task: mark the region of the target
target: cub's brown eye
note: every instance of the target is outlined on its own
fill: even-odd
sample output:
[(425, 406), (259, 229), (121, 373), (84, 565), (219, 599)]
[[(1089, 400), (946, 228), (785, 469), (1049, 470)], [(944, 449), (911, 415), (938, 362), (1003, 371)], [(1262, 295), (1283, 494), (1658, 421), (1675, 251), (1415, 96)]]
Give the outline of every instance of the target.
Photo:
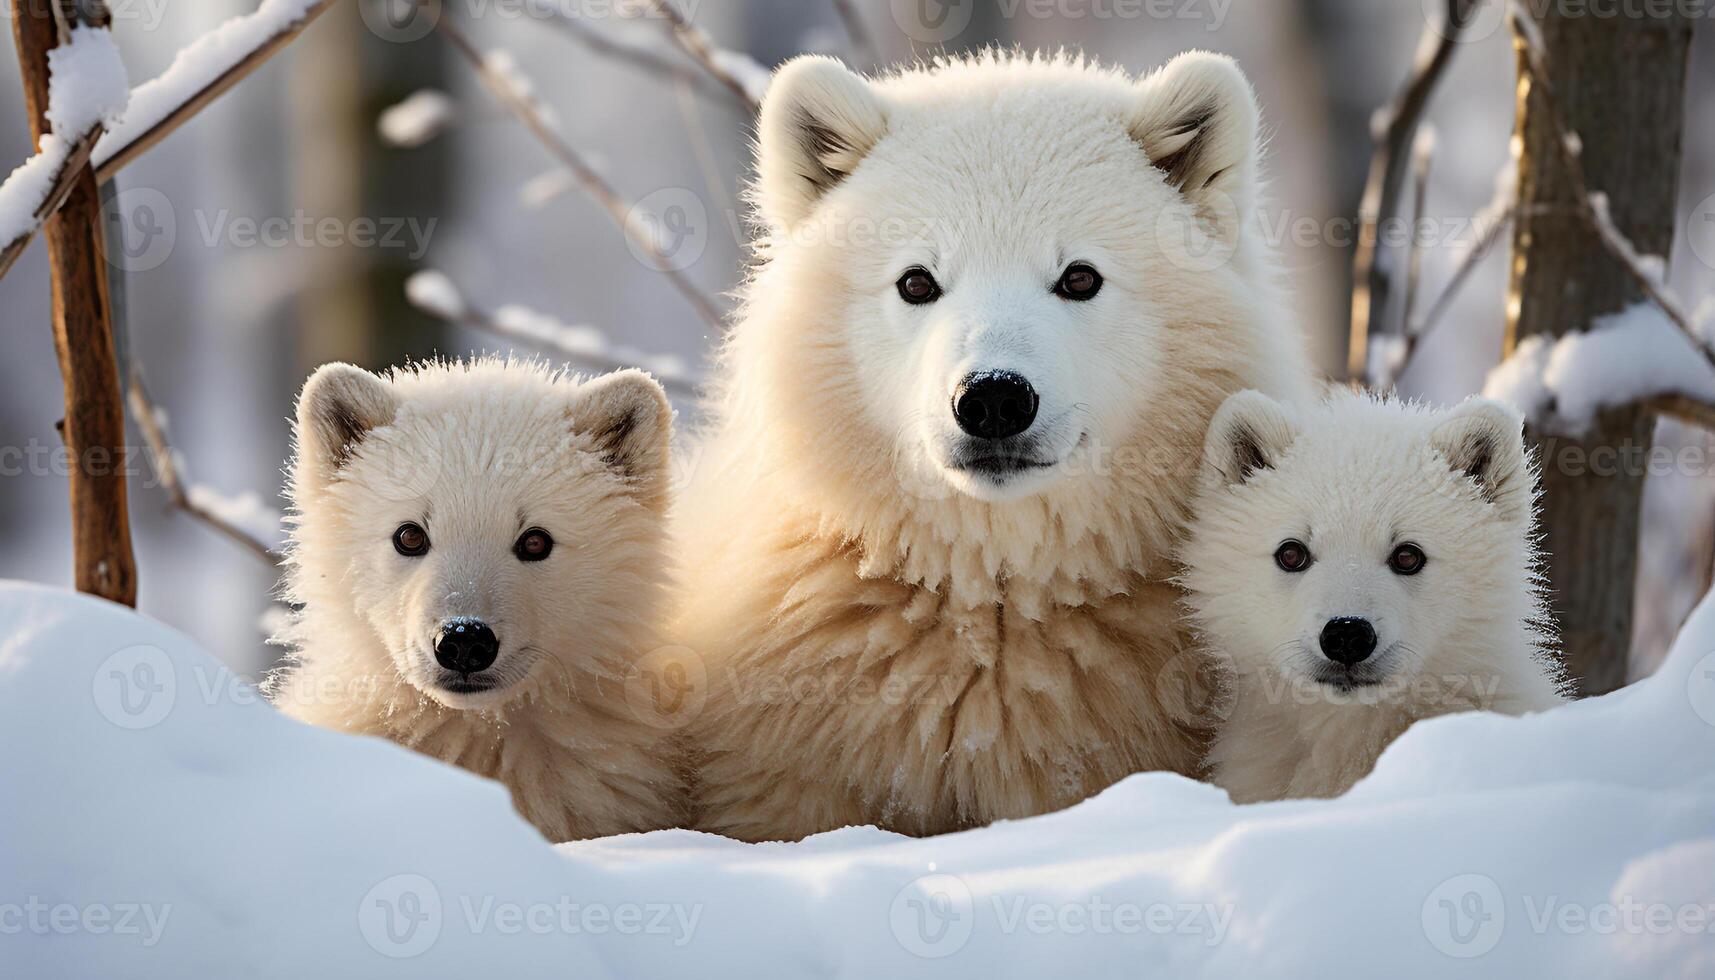
[(1284, 572), (1297, 573), (1306, 570), (1312, 562), (1312, 557), (1306, 545), (1296, 540), (1287, 540), (1280, 545), (1274, 555), (1277, 564)]
[(1426, 556), (1422, 550), (1413, 544), (1403, 544), (1396, 548), (1389, 559), (1388, 564), (1391, 570), (1397, 574), (1404, 576), (1410, 576), (1419, 573), (1427, 562)]
[(398, 528), (393, 536), (393, 545), (399, 554), (406, 557), (419, 557), (427, 553), (430, 547), (430, 542), (426, 531), (417, 523), (405, 523)]
[(923, 305), (933, 302), (941, 296), (941, 289), (932, 275), (926, 270), (920, 267), (914, 267), (906, 272), (897, 282), (897, 288), (902, 299), (910, 305)]
[(1104, 281), (1099, 273), (1091, 266), (1085, 263), (1075, 263), (1066, 269), (1053, 291), (1062, 298), (1075, 301), (1086, 301), (1093, 298), (1101, 289)]
[(514, 552), (519, 561), (536, 562), (544, 560), (551, 554), (554, 542), (548, 532), (539, 528), (532, 528), (524, 533), (515, 544)]

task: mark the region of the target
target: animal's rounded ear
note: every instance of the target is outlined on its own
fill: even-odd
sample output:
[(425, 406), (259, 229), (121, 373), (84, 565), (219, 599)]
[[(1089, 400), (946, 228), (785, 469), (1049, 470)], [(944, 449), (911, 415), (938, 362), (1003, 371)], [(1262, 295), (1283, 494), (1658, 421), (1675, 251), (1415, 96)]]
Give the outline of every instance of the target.
[(1167, 183), (1208, 213), (1218, 214), (1235, 211), (1240, 219), (1248, 217), (1252, 207), (1260, 149), (1258, 135), (1260, 114), (1251, 85), (1232, 58), (1207, 52), (1186, 52), (1137, 83), (1138, 92), (1130, 125), (1131, 136), (1141, 145), (1152, 165), (1161, 171)]
[(298, 398), (295, 431), (296, 457), (294, 484), (302, 488), (328, 485), (355, 454), (360, 444), (371, 432), (392, 422), (398, 406), (388, 381), (347, 363), (324, 364), (309, 377)]
[(1296, 440), (1300, 431), (1299, 424), (1286, 407), (1258, 391), (1246, 390), (1230, 396), (1215, 413), (1206, 436), (1204, 450), (1204, 470), (1206, 483), (1216, 487), (1241, 485), (1250, 481), (1257, 472), (1275, 467)]
[(885, 108), (868, 82), (832, 57), (803, 55), (784, 64), (776, 72), (760, 111), (758, 155), (758, 201), (763, 219), (777, 232), (790, 230), (810, 214), (819, 199), (850, 174), (887, 131)]
[(650, 375), (638, 370), (624, 370), (589, 381), (577, 388), (568, 417), (574, 431), (587, 437), (605, 464), (626, 477), (644, 503), (659, 510), (666, 504), (669, 479), (672, 408), (662, 387)]
[(1449, 412), (1433, 428), (1429, 440), (1432, 448), (1452, 471), (1474, 483), (1482, 497), (1513, 516), (1528, 514), (1532, 500), (1532, 476), (1523, 434), (1524, 418), (1501, 402), (1474, 396)]

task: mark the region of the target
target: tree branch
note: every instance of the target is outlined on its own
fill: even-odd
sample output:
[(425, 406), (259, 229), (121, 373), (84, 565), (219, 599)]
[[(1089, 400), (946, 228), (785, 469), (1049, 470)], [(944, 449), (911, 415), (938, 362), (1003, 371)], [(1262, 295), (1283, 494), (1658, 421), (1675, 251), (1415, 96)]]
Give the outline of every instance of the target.
[(676, 41), (712, 77), (730, 90), (745, 103), (753, 114), (760, 110), (761, 104), (759, 95), (725, 63), (723, 56), (731, 53), (723, 50), (703, 31), (690, 22), (669, 0), (648, 0), (651, 10), (666, 20)]
[(435, 26), (472, 67), (490, 90), (548, 150), (581, 188), (605, 210), (613, 222), (634, 246), (649, 258), (651, 264), (668, 279), (714, 330), (724, 330), (724, 315), (713, 301), (672, 264), (652, 234), (640, 227), (633, 206), (622, 198), (616, 190), (567, 143), (530, 100), (519, 93), (510, 81), (495, 71), (466, 35), (443, 16)]
[(640, 70), (692, 86), (698, 92), (750, 111), (749, 103), (730, 88), (714, 80), (706, 72), (694, 70), (652, 51), (615, 41), (576, 18), (568, 16), (558, 4), (546, 3), (540, 7), (549, 14), (548, 20), (563, 33), (596, 54), (629, 64)]
[(1352, 378), (1364, 378), (1368, 365), (1368, 344), (1371, 333), (1382, 329), (1378, 319), (1386, 310), (1392, 294), (1393, 270), (1378, 254), (1378, 230), (1396, 219), (1415, 135), (1433, 93), (1477, 7), (1480, 0), (1447, 0), (1446, 18), (1438, 31), (1434, 24), (1425, 27), (1411, 75), (1394, 101), (1379, 113), (1373, 127), (1377, 143), (1360, 207), (1361, 233), (1354, 256), (1353, 295), (1347, 371)]
[(150, 398), (139, 369), (134, 365), (130, 369), (127, 402), (130, 414), (144, 438), (156, 468), (156, 475), (168, 496), (171, 507), (202, 523), (242, 546), (272, 567), (278, 565), (282, 556), (277, 550), (193, 499), (185, 486), (177, 468), (175, 453), (167, 439), (159, 411)]
[(874, 42), (873, 38), (864, 24), (852, 0), (832, 0), (833, 5), (855, 50), (871, 64), (878, 64), (880, 59), (879, 50)]

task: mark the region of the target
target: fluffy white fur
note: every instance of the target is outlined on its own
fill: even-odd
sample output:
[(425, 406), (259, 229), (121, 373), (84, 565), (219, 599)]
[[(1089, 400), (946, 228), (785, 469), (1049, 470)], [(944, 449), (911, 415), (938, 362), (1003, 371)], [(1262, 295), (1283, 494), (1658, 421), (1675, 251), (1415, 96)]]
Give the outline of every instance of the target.
[[(294, 515), (285, 594), (303, 608), (279, 640), (292, 646), (291, 665), (271, 679), (270, 696), (282, 710), (304, 721), (347, 732), (382, 736), (506, 784), (519, 811), (553, 841), (670, 827), (681, 817), (683, 790), (660, 731), (631, 710), (622, 692), (627, 669), (655, 647), (666, 588), (665, 507), (671, 409), (656, 382), (634, 371), (581, 383), (531, 362), (485, 359), (469, 364), (427, 364), (379, 377), (342, 363), (324, 366), (310, 378), (299, 399), (290, 487)], [(469, 616), (489, 624), (500, 641), (499, 659), (479, 677), (494, 689), (459, 694), (434, 656), (435, 636), (444, 621)], [(555, 544), (546, 561), (523, 562), (512, 551), (521, 534), (534, 527), (549, 531)], [(393, 547), (395, 530), (408, 521), (427, 529), (428, 554), (407, 558)]]
[[(1254, 95), (1231, 60), (1189, 53), (1141, 80), (1076, 59), (983, 54), (865, 80), (828, 58), (799, 58), (779, 70), (761, 115), (755, 197), (764, 231), (741, 315), (723, 351), (717, 410), (678, 516), (687, 577), (674, 633), (709, 666), (708, 703), (693, 729), (700, 760), (700, 827), (745, 839), (789, 839), (856, 823), (927, 835), (1061, 808), (1141, 769), (1196, 771), (1207, 742), (1158, 675), (1186, 646), (1169, 559), (1185, 520), (1207, 421), (1226, 395), (1249, 386), (1301, 397), (1310, 377), (1254, 221), (1260, 153)], [(1027, 376), (1041, 399), (1026, 449), (1041, 466), (997, 477), (958, 468), (963, 442), (949, 405), (962, 377), (996, 369)], [(1090, 262), (1106, 280), (1095, 299), (1073, 303), (1051, 292), (1066, 266)], [(914, 265), (932, 271), (944, 294), (930, 305), (905, 304), (895, 284)]]
[[(1225, 718), (1210, 755), (1214, 778), (1237, 802), (1339, 795), (1370, 771), (1385, 746), (1419, 718), (1476, 709), (1516, 714), (1545, 709), (1562, 700), (1543, 600), (1535, 540), (1535, 481), (1522, 436), (1522, 419), (1500, 404), (1475, 398), (1448, 412), (1345, 392), (1310, 410), (1286, 407), (1254, 391), (1234, 395), (1217, 414), (1208, 432), (1202, 495), (1184, 555), (1185, 579), (1196, 626), (1224, 671), (1229, 699), (1216, 705)], [(1375, 654), (1348, 669), (1323, 655), (1319, 638), (1326, 623), (1337, 616), (1368, 619), (1376, 636)], [(1281, 570), (1274, 555), (1288, 539), (1307, 545), (1312, 564), (1296, 574)], [(1402, 545), (1415, 545), (1428, 559), (1414, 576), (1397, 574), (1388, 559)]]

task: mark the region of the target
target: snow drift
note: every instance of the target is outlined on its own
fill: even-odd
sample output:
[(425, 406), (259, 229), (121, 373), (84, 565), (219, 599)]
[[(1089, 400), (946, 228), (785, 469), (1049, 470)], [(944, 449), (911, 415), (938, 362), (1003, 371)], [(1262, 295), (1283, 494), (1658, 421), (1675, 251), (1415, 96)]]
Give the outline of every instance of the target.
[(0, 588), (0, 974), (19, 977), (259, 977), (1050, 976), (1425, 976), (1712, 977), (1715, 960), (1715, 604), (1700, 608), (1658, 676), (1619, 693), (1528, 718), (1461, 715), (1419, 724), (1387, 752), (1374, 774), (1341, 800), (1235, 807), (1216, 789), (1167, 774), (1139, 775), (1066, 812), (925, 841), (852, 828), (793, 845), (749, 846), (681, 831), (551, 847), (511, 811), (500, 787), (386, 743), (305, 728), (278, 715), (231, 673), (176, 632), (102, 601), (22, 584)]

